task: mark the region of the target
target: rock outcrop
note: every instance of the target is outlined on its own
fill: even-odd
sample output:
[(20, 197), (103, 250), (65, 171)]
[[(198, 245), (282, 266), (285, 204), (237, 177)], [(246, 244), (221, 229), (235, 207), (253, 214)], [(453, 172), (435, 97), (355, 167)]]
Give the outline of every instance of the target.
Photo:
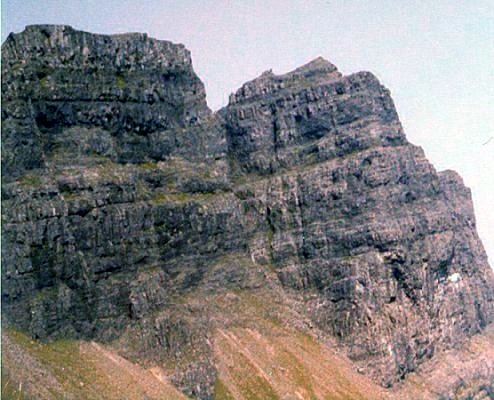
[[(87, 154), (99, 155), (121, 163), (163, 160), (171, 154), (179, 154), (187, 158), (197, 158), (200, 147), (214, 144), (215, 140), (207, 136), (213, 129), (204, 134), (191, 133), (212, 114), (206, 104), (204, 86), (193, 71), (189, 52), (183, 46), (148, 38), (146, 34), (96, 35), (73, 30), (70, 26), (30, 26), (21, 34), (10, 34), (2, 48), (2, 94), (4, 101), (4, 133), (2, 138), (9, 152), (3, 152), (2, 167), (4, 173), (10, 175), (17, 174), (25, 169), (47, 166), (51, 152), (56, 148), (70, 152), (83, 151)], [(64, 130), (75, 126), (98, 129), (95, 133), (80, 134), (75, 141), (72, 134), (67, 138), (62, 135)], [(184, 138), (184, 129), (190, 133)]]
[(385, 386), (393, 386), (443, 350), (457, 348), (494, 320), (494, 278), (476, 230), (470, 193), (456, 173), (448, 171), (437, 173), (420, 148), (407, 142), (389, 92), (370, 72), (342, 76), (332, 64), (320, 58), (281, 77), (267, 71), (231, 96), (229, 105), (213, 115), (206, 105), (204, 87), (192, 68), (190, 56), (184, 46), (152, 39), (143, 34), (94, 35), (63, 26), (29, 26), (23, 33), (10, 35), (2, 46), (2, 301), (4, 322), (43, 340), (65, 336), (119, 344), (122, 354), (141, 361), (167, 364), (174, 383), (190, 397), (212, 399), (217, 374), (212, 343), (214, 331), (235, 321), (206, 300), (214, 292), (276, 291), (276, 304), (287, 304), (297, 311), (297, 317), (283, 319), (287, 325), (334, 338), (359, 369)]

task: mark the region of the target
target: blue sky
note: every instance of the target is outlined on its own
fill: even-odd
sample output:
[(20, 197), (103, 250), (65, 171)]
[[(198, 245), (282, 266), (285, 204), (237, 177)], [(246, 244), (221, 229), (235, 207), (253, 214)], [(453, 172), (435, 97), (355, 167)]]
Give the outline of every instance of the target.
[(2, 42), (10, 31), (20, 32), (26, 24), (45, 23), (69, 24), (76, 28), (98, 33), (145, 32), (154, 37), (183, 43), (191, 50), (195, 70), (205, 83), (210, 108), (217, 109), (226, 104), (229, 95), (243, 83), (272, 68), (275, 73), (285, 73), (321, 55), (333, 63), (345, 74), (365, 70), (372, 71), (390, 89), (409, 140), (424, 148), (427, 156), (438, 170), (453, 169), (459, 172), (473, 192), (478, 228), (492, 265), (494, 261), (494, 10), (491, 0), (462, 1), (458, 0), (421, 1), (417, 0), (309, 0), (301, 1), (263, 0), (130, 1), (126, 0), (85, 1), (35, 0), (2, 0)]

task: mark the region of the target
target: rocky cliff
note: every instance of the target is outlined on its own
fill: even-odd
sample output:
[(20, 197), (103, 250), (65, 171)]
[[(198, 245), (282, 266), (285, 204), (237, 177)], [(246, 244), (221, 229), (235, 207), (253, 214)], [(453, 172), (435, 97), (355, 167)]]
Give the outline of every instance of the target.
[[(368, 71), (345, 76), (321, 57), (290, 73), (278, 76), (269, 71), (237, 90), (226, 107), (214, 114), (206, 106), (204, 87), (192, 68), (190, 56), (184, 46), (152, 39), (143, 34), (95, 35), (63, 26), (28, 26), (24, 32), (10, 35), (2, 46), (2, 313), (5, 324), (44, 342), (62, 337), (103, 342), (137, 364), (162, 366), (171, 382), (191, 398), (219, 398), (227, 380), (232, 398), (242, 398), (242, 385), (224, 374), (218, 342), (230, 347), (233, 339), (228, 330), (247, 327), (265, 334), (281, 328), (307, 335), (345, 354), (352, 366), (385, 387), (397, 386), (424, 363), (450, 349), (457, 349), (494, 320), (494, 278), (476, 230), (470, 193), (456, 172), (436, 172), (421, 150), (406, 139), (388, 90)], [(478, 394), (492, 382), (492, 367), (471, 373), (478, 377)], [(258, 397), (287, 397), (274, 388), (258, 387)]]

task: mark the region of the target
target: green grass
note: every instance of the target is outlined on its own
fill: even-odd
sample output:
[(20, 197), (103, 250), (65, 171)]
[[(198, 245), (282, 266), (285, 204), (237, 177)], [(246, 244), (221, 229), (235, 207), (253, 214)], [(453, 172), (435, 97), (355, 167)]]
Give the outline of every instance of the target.
[(5, 368), (1, 368), (1, 399), (8, 400), (35, 400), (23, 392), (22, 384), (12, 379), (11, 378), (8, 372)]
[[(41, 363), (56, 379), (62, 386), (65, 393), (73, 393), (77, 398), (94, 399), (98, 398), (96, 395), (92, 396), (87, 390), (98, 378), (92, 366), (82, 361), (79, 349), (79, 344), (72, 340), (58, 340), (47, 343), (36, 342), (24, 334), (13, 329), (8, 329), (8, 334), (11, 339), (25, 351)], [(6, 391), (7, 395), (13, 391), (2, 382), (2, 391)], [(52, 393), (54, 398), (63, 398), (62, 394), (58, 393)], [(23, 399), (27, 397), (13, 397), (13, 399)], [(13, 395), (19, 395), (16, 390)]]
[(214, 194), (210, 193), (186, 193), (182, 192), (176, 193), (168, 193), (158, 192), (153, 196), (152, 201), (154, 204), (169, 203), (180, 203), (178, 204), (193, 202), (201, 202), (209, 200)]
[(270, 384), (265, 378), (257, 374), (255, 367), (251, 363), (243, 354), (237, 354), (238, 362), (241, 362), (244, 366), (244, 371), (245, 375), (237, 378), (237, 388), (247, 400), (278, 400), (279, 397)]
[(43, 180), (37, 175), (31, 174), (27, 174), (29, 175), (24, 175), (20, 177), (18, 181), (21, 186), (39, 187), (43, 184)]
[(40, 81), (40, 86), (42, 90), (46, 90), (48, 87), (48, 79), (47, 77), (43, 77)]
[(139, 164), (139, 167), (145, 170), (154, 170), (158, 169), (158, 166), (156, 162), (144, 162), (146, 163)]
[(122, 90), (127, 86), (127, 84), (125, 80), (121, 77), (119, 77), (121, 76), (117, 77), (117, 87)]
[(215, 383), (214, 390), (214, 394), (213, 396), (214, 400), (234, 400), (234, 398), (230, 391), (228, 389), (219, 378), (218, 378)]
[(314, 392), (311, 382), (311, 378), (306, 369), (298, 360), (294, 355), (287, 351), (283, 351), (282, 360), (284, 365), (290, 366), (290, 370), (292, 374), (293, 379), (297, 386), (304, 388), (310, 396), (311, 399), (318, 399)]

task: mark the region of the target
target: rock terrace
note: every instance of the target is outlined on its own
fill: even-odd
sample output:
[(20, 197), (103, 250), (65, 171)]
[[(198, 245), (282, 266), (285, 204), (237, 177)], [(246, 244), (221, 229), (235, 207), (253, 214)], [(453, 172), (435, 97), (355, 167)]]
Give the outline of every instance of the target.
[(289, 326), (335, 340), (359, 370), (387, 387), (394, 386), (437, 354), (460, 346), (470, 337), (482, 331), (494, 318), (494, 277), (476, 230), (470, 191), (454, 171), (436, 172), (421, 149), (407, 141), (388, 90), (368, 71), (345, 76), (321, 57), (283, 76), (268, 72), (242, 86), (230, 99), (229, 105), (213, 115), (206, 105), (204, 86), (193, 70), (189, 52), (181, 45), (149, 38), (145, 34), (95, 35), (63, 26), (28, 26), (24, 32), (10, 35), (2, 46), (2, 267), (2, 304), (5, 323), (42, 340), (65, 337), (120, 343), (126, 356), (170, 365), (172, 382), (191, 398), (212, 399), (217, 372), (211, 341), (214, 331), (236, 323), (207, 298), (224, 293), (271, 293), (273, 314), (283, 303), (298, 316), (281, 312), (275, 316)]

